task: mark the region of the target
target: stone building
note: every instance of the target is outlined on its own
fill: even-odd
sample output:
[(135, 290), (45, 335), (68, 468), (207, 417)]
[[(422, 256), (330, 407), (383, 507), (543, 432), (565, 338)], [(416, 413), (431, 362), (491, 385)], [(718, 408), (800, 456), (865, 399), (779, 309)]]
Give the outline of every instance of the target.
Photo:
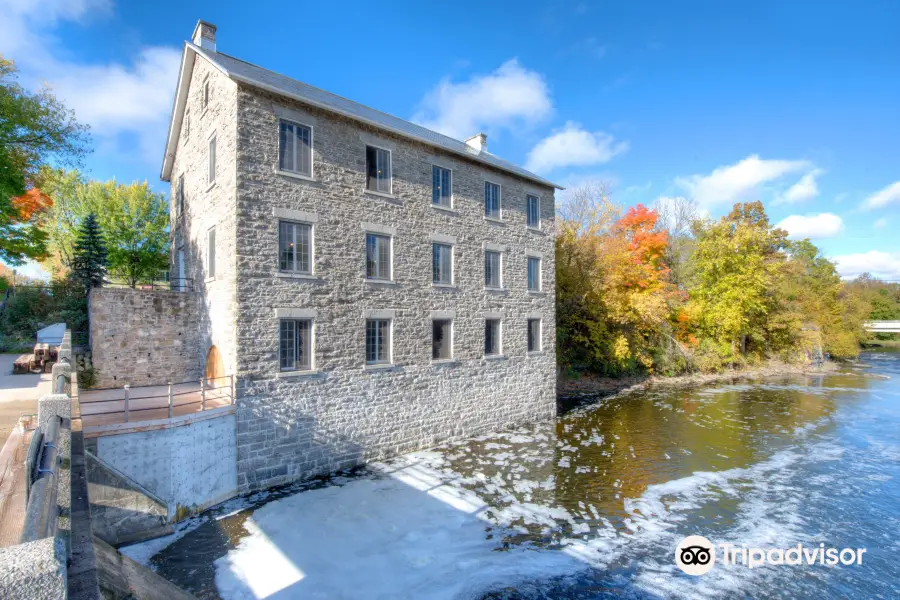
[(196, 296), (195, 340), (197, 372), (236, 374), (238, 490), (262, 488), (513, 424), (551, 418), (555, 413), (554, 184), (489, 153), (483, 133), (462, 142), (222, 53), (216, 47), (216, 26), (200, 21), (184, 51), (161, 177), (171, 184), (172, 275), (176, 287)]

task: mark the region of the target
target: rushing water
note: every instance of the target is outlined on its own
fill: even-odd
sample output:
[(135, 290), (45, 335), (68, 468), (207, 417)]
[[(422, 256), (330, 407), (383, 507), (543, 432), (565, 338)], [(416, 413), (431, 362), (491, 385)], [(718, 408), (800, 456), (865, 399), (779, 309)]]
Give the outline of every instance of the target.
[[(138, 545), (125, 551), (200, 598), (516, 598), (821, 597), (900, 598), (900, 361), (900, 352), (869, 352), (839, 372), (679, 389), (665, 388), (615, 397), (568, 413), (556, 422), (482, 437), (401, 458), (344, 476), (235, 500), (193, 521), (172, 539)], [(866, 548), (861, 565), (746, 566), (717, 564), (706, 576), (685, 576), (673, 563), (675, 545), (687, 535), (702, 535), (714, 542), (764, 548), (817, 547)]]

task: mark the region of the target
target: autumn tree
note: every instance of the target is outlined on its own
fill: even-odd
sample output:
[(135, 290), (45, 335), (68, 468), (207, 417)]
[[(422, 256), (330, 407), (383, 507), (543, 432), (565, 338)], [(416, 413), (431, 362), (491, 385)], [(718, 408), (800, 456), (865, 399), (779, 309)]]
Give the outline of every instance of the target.
[(39, 229), (39, 215), (50, 205), (47, 197), (39, 191), (36, 178), (41, 167), (52, 160), (62, 164), (68, 163), (77, 164), (86, 151), (88, 142), (87, 127), (77, 122), (73, 114), (46, 87), (35, 94), (26, 90), (16, 81), (17, 70), (13, 62), (0, 56), (0, 258), (12, 265), (22, 264), (28, 258), (40, 259), (46, 254), (46, 237)]
[(762, 203), (758, 202), (735, 204), (731, 212), (717, 221), (698, 223), (695, 228), (696, 247), (692, 257), (695, 283), (690, 291), (691, 298), (702, 332), (716, 342), (723, 353), (733, 360), (747, 351), (749, 342), (757, 342), (757, 351), (765, 352), (767, 320), (778, 308), (777, 290), (785, 271), (787, 233), (770, 225)]
[(43, 189), (55, 199), (54, 204), (45, 214), (42, 224), (50, 239), (51, 253), (44, 262), (45, 268), (59, 278), (63, 276), (72, 268), (76, 233), (88, 214), (95, 214), (107, 245), (110, 275), (133, 287), (140, 283), (151, 280), (168, 266), (168, 203), (164, 195), (152, 191), (146, 183), (119, 184), (114, 179), (106, 182), (88, 181), (77, 171), (46, 170), (42, 173)]

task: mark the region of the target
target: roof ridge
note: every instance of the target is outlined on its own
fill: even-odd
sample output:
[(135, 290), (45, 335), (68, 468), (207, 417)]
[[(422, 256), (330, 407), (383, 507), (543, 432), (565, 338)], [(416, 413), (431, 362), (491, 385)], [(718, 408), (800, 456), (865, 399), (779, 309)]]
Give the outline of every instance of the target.
[[(275, 75), (286, 78), (310, 87), (318, 91), (334, 96), (351, 103), (359, 105), (388, 117), (400, 120), (422, 127), (430, 132), (460, 144), (466, 145), (464, 140), (457, 139), (414, 122), (373, 107), (358, 101), (354, 100), (304, 81), (254, 63), (223, 52), (216, 52), (227, 57)], [(498, 155), (485, 151), (481, 151), (499, 159)]]

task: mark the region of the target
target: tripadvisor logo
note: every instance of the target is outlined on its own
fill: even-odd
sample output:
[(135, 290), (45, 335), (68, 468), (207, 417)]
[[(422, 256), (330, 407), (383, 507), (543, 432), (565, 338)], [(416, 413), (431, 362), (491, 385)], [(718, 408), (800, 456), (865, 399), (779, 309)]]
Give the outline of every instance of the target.
[[(790, 566), (809, 565), (834, 566), (839, 563), (845, 565), (861, 565), (866, 548), (842, 548), (826, 547), (824, 543), (810, 547), (801, 544), (785, 549), (777, 548), (765, 549), (736, 545), (729, 543), (719, 543), (718, 548), (722, 551), (721, 562), (725, 566), (742, 565), (751, 569), (769, 565), (786, 565)], [(716, 563), (716, 546), (703, 536), (687, 536), (675, 548), (675, 563), (686, 574), (698, 576), (709, 572)]]
[(688, 536), (681, 541), (676, 548), (675, 553), (675, 561), (677, 566), (686, 574), (698, 576), (707, 573), (715, 564), (715, 550), (713, 544), (706, 538), (702, 536)]

